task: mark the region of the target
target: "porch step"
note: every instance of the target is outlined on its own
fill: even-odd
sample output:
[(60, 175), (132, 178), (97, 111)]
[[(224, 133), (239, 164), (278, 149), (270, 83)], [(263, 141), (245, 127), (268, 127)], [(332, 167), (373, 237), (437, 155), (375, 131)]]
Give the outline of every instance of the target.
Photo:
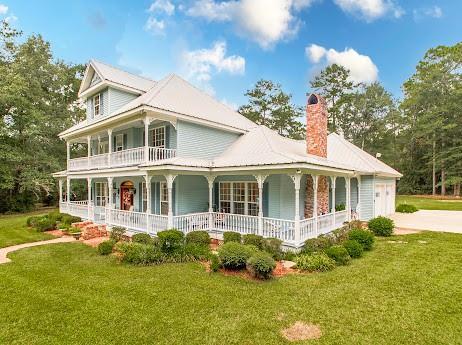
[(108, 236), (108, 231), (107, 233), (106, 225), (96, 224), (91, 221), (85, 221), (83, 222), (73, 223), (72, 226), (81, 229), (82, 233), (82, 236), (81, 236), (83, 240), (87, 240), (99, 237), (103, 237)]

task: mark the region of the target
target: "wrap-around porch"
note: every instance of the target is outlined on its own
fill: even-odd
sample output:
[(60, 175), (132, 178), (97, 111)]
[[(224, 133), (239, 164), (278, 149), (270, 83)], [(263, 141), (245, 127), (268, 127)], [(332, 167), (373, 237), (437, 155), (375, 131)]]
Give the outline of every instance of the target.
[[(59, 180), (60, 202), (60, 211), (112, 226), (123, 226), (134, 232), (146, 232), (154, 236), (158, 231), (175, 228), (185, 233), (195, 230), (206, 230), (218, 238), (225, 231), (234, 231), (244, 234), (259, 234), (265, 237), (280, 238), (286, 246), (299, 247), (305, 240), (334, 230), (352, 218), (359, 218), (360, 210), (360, 177), (343, 176), (337, 175), (327, 177), (329, 192), (327, 212), (319, 212), (318, 199), (319, 182), (323, 175), (297, 173), (283, 173), (244, 175), (183, 175), (175, 174), (102, 177), (87, 177), (87, 200), (72, 200), (71, 182), (75, 177)], [(306, 203), (311, 201), (312, 214), (307, 213)]]

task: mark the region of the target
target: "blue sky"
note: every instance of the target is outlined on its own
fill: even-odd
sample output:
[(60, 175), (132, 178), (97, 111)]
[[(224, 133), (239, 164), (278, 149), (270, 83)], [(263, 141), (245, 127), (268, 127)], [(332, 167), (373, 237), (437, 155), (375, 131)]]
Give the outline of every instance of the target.
[(284, 89), (292, 94), (296, 104), (303, 105), (309, 88), (309, 81), (315, 73), (330, 63), (339, 63), (352, 70), (355, 80), (367, 82), (378, 80), (397, 97), (401, 97), (400, 86), (413, 72), (416, 64), (428, 48), (441, 44), (450, 45), (462, 40), (462, 1), (412, 0), (233, 0), (226, 1), (200, 0), (177, 1), (173, 0), (123, 1), (96, 0), (90, 1), (24, 1), (0, 0), (0, 19), (5, 18), (26, 34), (40, 33), (51, 43), (55, 56), (68, 62), (83, 63), (93, 58), (157, 80), (169, 73), (175, 72), (211, 93), (218, 99), (235, 106), (245, 103), (244, 94), (260, 77), (280, 82)]

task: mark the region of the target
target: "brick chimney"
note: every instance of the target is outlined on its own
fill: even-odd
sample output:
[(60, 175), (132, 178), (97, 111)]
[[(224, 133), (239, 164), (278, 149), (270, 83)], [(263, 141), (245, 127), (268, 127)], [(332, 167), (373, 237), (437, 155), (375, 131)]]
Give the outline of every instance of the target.
[[(307, 120), (306, 129), (306, 148), (308, 154), (327, 158), (327, 132), (328, 114), (326, 102), (322, 97), (316, 94), (310, 94), (307, 99), (306, 116)], [(329, 188), (328, 181), (326, 176), (319, 176), (318, 181), (318, 215), (324, 214), (329, 212)], [(313, 194), (313, 180), (311, 176), (308, 176), (306, 185), (305, 210), (304, 214), (305, 218), (311, 218), (313, 215)]]

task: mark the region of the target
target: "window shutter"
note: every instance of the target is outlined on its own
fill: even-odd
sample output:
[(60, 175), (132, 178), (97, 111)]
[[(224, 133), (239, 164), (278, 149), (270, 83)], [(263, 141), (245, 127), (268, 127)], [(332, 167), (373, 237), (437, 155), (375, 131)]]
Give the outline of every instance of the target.
[(113, 143), (112, 147), (112, 151), (115, 152), (116, 148), (116, 137), (114, 134), (112, 138)]
[(213, 198), (214, 196), (213, 203), (213, 208), (215, 212), (219, 212), (219, 182), (214, 182), (213, 187)]
[(172, 211), (174, 216), (177, 215), (176, 208), (176, 188), (177, 182), (174, 182), (172, 186)]
[(102, 116), (104, 115), (105, 105), (105, 92), (101, 92), (100, 95), (100, 115)]
[(139, 187), (137, 192), (138, 198), (138, 210), (139, 212), (143, 212), (143, 192), (142, 185), (141, 181), (138, 185)]
[(170, 148), (170, 125), (167, 125), (165, 128), (165, 148)]
[(123, 149), (126, 150), (128, 148), (127, 143), (128, 139), (127, 141), (128, 137), (127, 139), (127, 134), (123, 134)]
[(268, 182), (264, 182), (263, 187), (263, 198), (262, 203), (263, 201), (263, 215), (264, 217), (268, 217), (269, 209), (269, 186)]
[(145, 141), (146, 143), (145, 138), (145, 133), (144, 129), (141, 129), (142, 133), (142, 141), (141, 146), (145, 146)]

